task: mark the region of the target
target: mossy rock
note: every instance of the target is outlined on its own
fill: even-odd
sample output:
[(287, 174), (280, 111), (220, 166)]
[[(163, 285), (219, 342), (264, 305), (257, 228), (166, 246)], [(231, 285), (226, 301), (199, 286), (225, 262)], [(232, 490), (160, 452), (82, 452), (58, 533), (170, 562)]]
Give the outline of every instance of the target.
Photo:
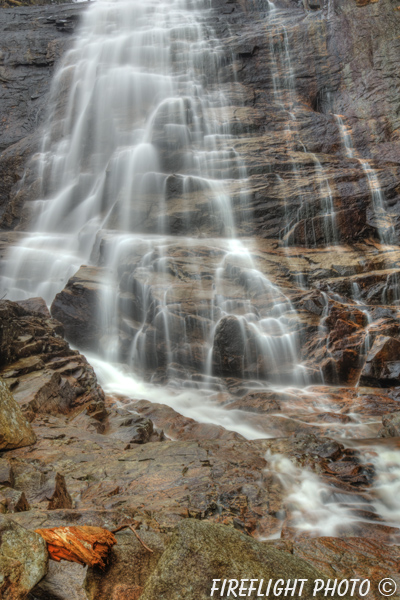
[(20, 408), (5, 382), (0, 378), (0, 450), (9, 450), (30, 445), (36, 442), (36, 437), (30, 425), (24, 416)]
[[(201, 600), (209, 599), (213, 580), (236, 579), (264, 579), (263, 594), (265, 590), (265, 584), (270, 578), (275, 582), (279, 579), (283, 579), (285, 583), (290, 579), (292, 584), (294, 579), (307, 579), (302, 591), (301, 598), (305, 600), (324, 597), (321, 592), (313, 596), (314, 583), (316, 579), (328, 579), (322, 573), (300, 558), (244, 535), (232, 528), (222, 525), (188, 519), (181, 522), (175, 529), (171, 539), (156, 568), (147, 581), (140, 600)], [(257, 590), (249, 595), (241, 593), (249, 598), (257, 598)], [(214, 597), (221, 597), (219, 591), (214, 593)], [(231, 593), (230, 598), (236, 597)]]

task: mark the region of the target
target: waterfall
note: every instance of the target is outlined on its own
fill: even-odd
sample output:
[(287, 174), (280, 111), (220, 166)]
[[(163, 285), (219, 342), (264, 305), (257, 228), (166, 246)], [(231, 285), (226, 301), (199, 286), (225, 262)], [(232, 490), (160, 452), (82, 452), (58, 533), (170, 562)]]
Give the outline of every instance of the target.
[[(105, 361), (128, 363), (137, 374), (153, 380), (155, 370), (168, 380), (200, 380), (211, 385), (213, 375), (238, 375), (249, 378), (302, 384), (308, 379), (299, 361), (296, 314), (286, 294), (261, 273), (239, 230), (246, 218), (246, 168), (234, 147), (235, 139), (229, 125), (229, 99), (236, 87), (234, 75), (226, 85), (218, 76), (234, 60), (213, 33), (211, 3), (206, 0), (179, 0), (144, 3), (137, 1), (97, 2), (87, 10), (78, 40), (65, 59), (53, 82), (49, 116), (41, 150), (36, 160), (41, 187), (40, 199), (31, 202), (33, 230), (9, 255), (2, 282), (10, 300), (39, 295), (49, 304), (81, 265), (101, 266), (102, 297), (98, 309), (102, 333), (97, 349)], [(229, 366), (224, 356), (225, 334), (236, 340), (236, 360)]]
[[(233, 130), (234, 103), (242, 92), (235, 78), (235, 57), (214, 31), (212, 0), (101, 0), (88, 6), (77, 38), (54, 77), (42, 144), (34, 162), (41, 193), (26, 203), (31, 229), (8, 254), (1, 275), (2, 290), (10, 300), (41, 296), (50, 304), (80, 269), (93, 272), (100, 300), (92, 309), (98, 322), (98, 336), (89, 358), (105, 391), (136, 399), (144, 397), (173, 407), (181, 414), (204, 423), (217, 423), (250, 439), (314, 431), (351, 436), (370, 425), (348, 419), (327, 430), (320, 416), (345, 416), (332, 388), (308, 386), (323, 381), (323, 366), (315, 365), (312, 374), (300, 360), (301, 329), (315, 329), (318, 349), (326, 342), (328, 295), (322, 292), (322, 310), (311, 311), (312, 324), (303, 323), (293, 304), (303, 301), (308, 283), (303, 273), (297, 273), (294, 287), (284, 266), (269, 278), (267, 255), (271, 247), (245, 237), (253, 229), (247, 169), (238, 149), (241, 135)], [(322, 155), (309, 151), (301, 139), (289, 11), (279, 10), (271, 0), (260, 0), (268, 36), (272, 83), (271, 100), (277, 115), (278, 128), (273, 130), (288, 157), (289, 169), (273, 175), (281, 197), (294, 181), (297, 202), (290, 204), (285, 193), (284, 219), (275, 256), (276, 263), (300, 255), (304, 248), (322, 246), (326, 257), (339, 242), (334, 195)], [(353, 523), (353, 515), (331, 485), (280, 455), (266, 457), (292, 503), (295, 527), (332, 536), (340, 523)], [(292, 385), (293, 404), (279, 399), (283, 409), (278, 417), (269, 411), (251, 414), (251, 407), (231, 410), (223, 404), (233, 401), (229, 380), (242, 397), (251, 390), (276, 392), (280, 399)], [(377, 172), (368, 160), (357, 157), (350, 133), (340, 116), (336, 116), (346, 156), (358, 160), (368, 182), (372, 203), (379, 223), (389, 219)], [(376, 459), (381, 494), (376, 499), (377, 510), (393, 519), (397, 504), (387, 500), (393, 488), (385, 479), (391, 458), (383, 453)], [(391, 225), (379, 229), (382, 242), (392, 240)], [(282, 420), (297, 422), (293, 429), (281, 427)], [(370, 349), (369, 319), (364, 354)], [(359, 290), (354, 287), (354, 299), (361, 306)], [(229, 390), (222, 402), (218, 392)], [(329, 1), (329, 16), (333, 16), (333, 3)]]

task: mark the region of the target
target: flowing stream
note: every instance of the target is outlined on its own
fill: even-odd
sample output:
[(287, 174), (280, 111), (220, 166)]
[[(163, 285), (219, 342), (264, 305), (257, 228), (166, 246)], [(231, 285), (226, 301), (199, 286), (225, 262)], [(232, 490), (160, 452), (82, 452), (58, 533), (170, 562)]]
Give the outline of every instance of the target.
[[(83, 264), (99, 269), (102, 289), (99, 309), (103, 332), (97, 354), (89, 357), (106, 391), (163, 402), (198, 421), (217, 423), (250, 439), (268, 437), (257, 418), (244, 418), (242, 411), (226, 411), (215, 400), (229, 371), (252, 381), (255, 389), (300, 387), (323, 382), (301, 365), (296, 312), (286, 293), (259, 270), (257, 260), (244, 238), (240, 238), (237, 227), (247, 218), (246, 165), (233, 147), (234, 136), (230, 126), (230, 98), (237, 86), (232, 70), (229, 83), (218, 76), (234, 59), (213, 33), (211, 2), (206, 0), (95, 1), (85, 13), (79, 37), (54, 78), (49, 106), (49, 116), (40, 153), (35, 158), (41, 184), (40, 199), (31, 203), (31, 232), (9, 253), (1, 285), (10, 300), (42, 295), (49, 305)], [(268, 1), (275, 99), (288, 114), (286, 133), (290, 149), (306, 152), (299, 140), (296, 121), (294, 75), (291, 65), (288, 33), (273, 3)], [(270, 460), (277, 473), (283, 472), (290, 498), (309, 511), (312, 497), (319, 531), (331, 534), (352, 515), (339, 503), (324, 504), (325, 489), (316, 476), (288, 465), (283, 458)], [(312, 154), (326, 244), (336, 244), (335, 214), (330, 185), (318, 156)], [(223, 353), (226, 331), (238, 341), (239, 352), (232, 367), (227, 366)], [(374, 171), (362, 163), (373, 191), (375, 208), (380, 209)], [(306, 200), (286, 236), (308, 209)], [(311, 527), (306, 517), (298, 526)]]

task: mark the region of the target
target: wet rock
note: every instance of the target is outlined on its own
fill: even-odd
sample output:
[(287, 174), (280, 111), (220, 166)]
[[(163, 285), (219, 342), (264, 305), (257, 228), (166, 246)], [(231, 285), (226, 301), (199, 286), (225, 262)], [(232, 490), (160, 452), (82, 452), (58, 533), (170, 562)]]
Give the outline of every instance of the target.
[(3, 600), (24, 600), (28, 593), (46, 574), (48, 558), (45, 542), (39, 535), (24, 528), (13, 521), (0, 515), (0, 592)]
[(213, 354), (213, 368), (215, 374), (228, 376), (242, 374), (247, 366), (252, 363), (257, 361), (257, 354), (255, 341), (250, 331), (246, 322), (233, 316), (229, 316), (222, 319), (217, 326), (214, 339)]
[(139, 535), (144, 542), (154, 553), (147, 551), (130, 530), (125, 530), (116, 534), (117, 544), (111, 551), (110, 559), (105, 571), (89, 567), (85, 580), (84, 587), (89, 600), (108, 600), (112, 598), (116, 600), (133, 600), (139, 597), (148, 578), (157, 566), (164, 549), (168, 536), (156, 532), (139, 530)]
[(380, 433), (380, 437), (400, 437), (400, 412), (395, 412), (390, 414), (382, 416), (382, 421), (383, 427)]
[(220, 426), (209, 424), (198, 423), (193, 419), (183, 416), (170, 407), (162, 404), (154, 403), (144, 400), (140, 400), (132, 405), (134, 410), (151, 418), (157, 426), (163, 430), (168, 437), (175, 440), (217, 439), (226, 440), (244, 440), (243, 436), (237, 433), (227, 430)]
[(380, 335), (376, 338), (372, 347), (367, 357), (366, 362), (362, 371), (360, 379), (360, 383), (364, 385), (371, 385), (387, 387), (399, 385), (400, 381), (400, 341), (394, 338)]
[(22, 413), (12, 394), (9, 390), (4, 381), (0, 379), (0, 450), (7, 450), (30, 445), (35, 443), (36, 437), (31, 427)]
[(98, 310), (99, 304), (105, 298), (106, 288), (104, 283), (105, 269), (83, 266), (79, 270), (68, 282), (63, 291), (56, 295), (51, 307), (51, 314), (64, 325), (66, 336), (68, 340), (82, 348), (95, 348), (104, 332)]
[(28, 312), (32, 313), (33, 312), (39, 313), (42, 317), (51, 318), (50, 312), (43, 298), (37, 297), (35, 298), (30, 298), (25, 300), (17, 301), (16, 303), (24, 308)]
[(71, 350), (67, 342), (62, 338), (63, 330), (62, 324), (53, 319), (42, 316), (38, 311), (30, 312), (18, 303), (2, 300), (0, 304), (0, 372), (13, 392), (18, 404), (23, 408), (28, 419), (32, 421), (37, 414), (44, 413), (54, 414), (67, 413), (79, 406), (102, 420), (107, 415), (104, 406), (104, 394), (98, 384), (93, 369), (79, 352)]
[(352, 386), (358, 382), (365, 358), (369, 341), (367, 329), (368, 319), (366, 313), (359, 309), (356, 305), (352, 306), (327, 298), (325, 310), (326, 316), (322, 318), (317, 328), (310, 328), (309, 334), (305, 331), (306, 340), (302, 348), (303, 357), (311, 357), (308, 362), (318, 367), (323, 374), (325, 382)]
[[(33, 6), (25, 7), (15, 4), (0, 12), (0, 52), (2, 60), (1, 75), (2, 128), (0, 139), (0, 225), (4, 228), (13, 228), (19, 224), (21, 220), (26, 221), (26, 215), (29, 211), (29, 201), (37, 198), (39, 190), (37, 173), (32, 165), (24, 174), (25, 168), (40, 145), (40, 135), (37, 130), (45, 116), (51, 80), (55, 65), (63, 54), (70, 46), (72, 39), (55, 26), (46, 22), (46, 17), (55, 14), (68, 19), (71, 13), (79, 14), (84, 9), (86, 4), (65, 6)], [(34, 4), (45, 4), (44, 0), (40, 2), (35, 0)], [(25, 200), (28, 205), (22, 211)], [(20, 183), (23, 177), (22, 190)]]
[(107, 433), (113, 437), (113, 438), (124, 441), (127, 443), (136, 443), (141, 444), (149, 442), (155, 432), (154, 430), (153, 423), (150, 419), (135, 414), (129, 413), (127, 410), (125, 415), (118, 418), (118, 420), (114, 420), (112, 430)]
[(400, 581), (397, 566), (400, 556), (398, 545), (389, 545), (369, 539), (356, 537), (343, 539), (336, 537), (324, 537), (320, 538), (303, 538), (300, 542), (288, 543), (285, 549), (281, 542), (268, 542), (303, 559), (332, 579), (360, 578), (361, 580), (370, 579), (371, 585), (369, 596), (375, 600), (382, 597), (378, 590), (378, 584), (380, 580), (389, 577), (399, 585)]
[[(162, 597), (168, 600), (179, 600), (184, 589), (186, 598), (196, 600), (202, 600), (210, 597), (213, 580), (218, 579), (217, 584), (221, 584), (221, 580), (228, 579), (257, 578), (266, 581), (270, 578), (276, 580), (280, 578), (286, 581), (295, 578), (302, 578), (310, 580), (305, 584), (302, 596), (306, 598), (312, 598), (312, 580), (323, 577), (322, 573), (301, 559), (254, 540), (230, 528), (189, 519), (180, 523), (173, 532), (172, 537), (155, 570), (146, 583), (141, 600), (147, 600)], [(180, 573), (178, 579), (176, 573)]]
[(282, 396), (287, 398), (287, 395), (274, 392), (251, 392), (243, 397), (230, 403), (226, 408), (229, 410), (241, 409), (249, 412), (260, 413), (267, 413), (280, 411), (281, 405), (281, 400)]

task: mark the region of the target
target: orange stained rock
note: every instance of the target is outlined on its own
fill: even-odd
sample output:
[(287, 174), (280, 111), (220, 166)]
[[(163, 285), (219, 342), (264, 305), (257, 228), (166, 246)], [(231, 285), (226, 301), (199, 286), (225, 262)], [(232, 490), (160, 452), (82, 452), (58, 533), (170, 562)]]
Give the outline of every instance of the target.
[(100, 527), (82, 526), (66, 526), (47, 529), (40, 529), (34, 530), (46, 541), (48, 551), (51, 559), (57, 561), (64, 560), (90, 566), (98, 566), (103, 569), (105, 568), (108, 555), (113, 545), (117, 543), (115, 536), (109, 531)]

